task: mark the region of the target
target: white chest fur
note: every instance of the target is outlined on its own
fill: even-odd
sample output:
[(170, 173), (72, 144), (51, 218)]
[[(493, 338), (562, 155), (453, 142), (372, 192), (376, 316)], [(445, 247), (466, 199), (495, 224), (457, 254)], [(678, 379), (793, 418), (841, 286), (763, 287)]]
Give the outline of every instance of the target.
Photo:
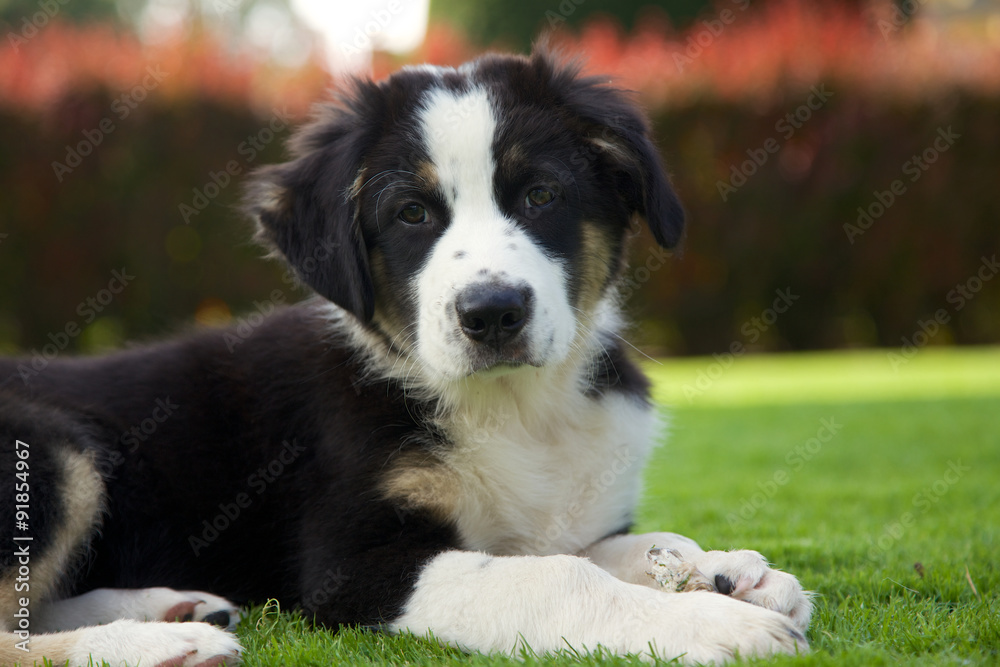
[(369, 356), (373, 374), (416, 384), (416, 394), (435, 399), (441, 407), (436, 423), (446, 441), (429, 452), (422, 449), (403, 454), (387, 469), (381, 484), (382, 495), (403, 511), (427, 511), (456, 527), (462, 548), (500, 555), (544, 555), (576, 553), (628, 524), (641, 492), (641, 471), (664, 426), (656, 408), (637, 398), (613, 390), (597, 397), (587, 393), (594, 370), (587, 361), (603, 346), (596, 331), (617, 330), (615, 309), (609, 308), (589, 317), (595, 325), (574, 342), (575, 353), (559, 366), (475, 374), (461, 381), (420, 388), (422, 365), (387, 348), (383, 341), (340, 317), (337, 310), (331, 316)]
[(463, 548), (498, 554), (527, 554), (544, 555), (576, 552), (628, 524), (639, 496), (641, 471), (657, 434), (658, 420), (654, 409), (633, 398), (614, 393), (596, 398), (573, 392), (550, 393), (539, 386), (527, 393), (524, 385), (503, 392), (504, 382), (497, 382), (488, 400), (453, 413), (445, 427), (453, 445), (440, 455), (458, 488), (448, 511), (458, 530)]

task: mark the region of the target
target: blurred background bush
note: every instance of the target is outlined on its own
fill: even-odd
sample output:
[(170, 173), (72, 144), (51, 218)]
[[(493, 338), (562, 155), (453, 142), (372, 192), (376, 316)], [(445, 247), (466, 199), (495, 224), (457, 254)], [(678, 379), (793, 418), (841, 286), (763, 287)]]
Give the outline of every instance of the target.
[[(228, 323), (255, 309), (277, 288), (290, 301), (303, 298), (248, 240), (248, 226), (235, 209), (244, 175), (254, 167), (281, 159), (289, 130), (350, 71), (383, 76), (408, 62), (456, 64), (489, 48), (526, 51), (539, 31), (555, 30), (553, 40), (568, 52), (584, 54), (587, 71), (607, 73), (634, 91), (652, 118), (657, 140), (691, 221), (684, 253), (660, 268), (645, 232), (634, 243), (635, 265), (628, 275), (638, 338), (648, 351), (675, 355), (725, 352), (736, 343), (754, 351), (1000, 342), (1000, 281), (994, 259), (1000, 242), (1000, 10), (988, 1), (754, 2), (735, 0), (646, 3), (639, 0), (370, 0), (348, 3), (260, 0), (0, 0), (0, 353), (33, 353), (50, 344), (85, 353), (170, 333), (193, 322), (208, 325)], [(132, 277), (115, 283), (114, 270)]]

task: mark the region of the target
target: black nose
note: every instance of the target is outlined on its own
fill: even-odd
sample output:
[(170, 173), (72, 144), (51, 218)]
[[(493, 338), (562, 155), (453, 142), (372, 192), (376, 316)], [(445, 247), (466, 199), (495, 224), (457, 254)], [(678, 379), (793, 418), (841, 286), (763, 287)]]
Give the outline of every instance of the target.
[(530, 294), (525, 290), (507, 286), (485, 285), (474, 285), (461, 293), (456, 302), (456, 308), (462, 329), (469, 338), (498, 348), (515, 337), (524, 327), (528, 319)]

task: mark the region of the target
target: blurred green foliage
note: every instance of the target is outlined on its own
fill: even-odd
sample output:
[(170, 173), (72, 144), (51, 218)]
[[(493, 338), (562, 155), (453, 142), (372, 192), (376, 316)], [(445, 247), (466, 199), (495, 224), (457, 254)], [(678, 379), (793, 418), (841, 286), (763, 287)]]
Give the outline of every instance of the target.
[(520, 51), (528, 50), (539, 31), (553, 29), (578, 29), (597, 14), (612, 17), (624, 30), (631, 31), (652, 10), (670, 18), (675, 25), (685, 25), (712, 6), (711, 0), (673, 0), (669, 2), (650, 2), (646, 0), (547, 0), (541, 3), (534, 0), (478, 0), (474, 3), (463, 0), (431, 0), (431, 17), (449, 23), (461, 29), (473, 43), (487, 45), (499, 44)]
[[(122, 0), (0, 0), (0, 30), (5, 36), (8, 31), (21, 31), (28, 22), (33, 22), (35, 27), (43, 27), (50, 21), (55, 19), (77, 23), (98, 22), (119, 22), (121, 17), (119, 8)], [(125, 0), (131, 5), (136, 3), (129, 0)]]

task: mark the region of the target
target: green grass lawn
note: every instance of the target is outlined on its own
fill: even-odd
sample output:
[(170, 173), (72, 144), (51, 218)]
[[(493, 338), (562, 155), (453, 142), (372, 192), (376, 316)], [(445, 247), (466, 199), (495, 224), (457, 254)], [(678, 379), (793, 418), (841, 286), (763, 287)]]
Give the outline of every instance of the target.
[[(994, 665), (1000, 663), (1000, 461), (1000, 349), (924, 351), (895, 369), (884, 351), (740, 358), (726, 369), (715, 359), (668, 360), (648, 367), (656, 382), (656, 397), (671, 404), (671, 438), (657, 452), (646, 474), (646, 491), (637, 518), (637, 531), (672, 530), (695, 538), (706, 548), (750, 548), (762, 552), (777, 566), (795, 574), (818, 595), (810, 636), (811, 654), (759, 662), (787, 665)], [(420, 639), (347, 631), (337, 634), (307, 629), (301, 618), (260, 608), (239, 627), (248, 665), (411, 664), (521, 664), (515, 660), (463, 654)], [(567, 654), (526, 660), (530, 664), (643, 664), (632, 659)]]

